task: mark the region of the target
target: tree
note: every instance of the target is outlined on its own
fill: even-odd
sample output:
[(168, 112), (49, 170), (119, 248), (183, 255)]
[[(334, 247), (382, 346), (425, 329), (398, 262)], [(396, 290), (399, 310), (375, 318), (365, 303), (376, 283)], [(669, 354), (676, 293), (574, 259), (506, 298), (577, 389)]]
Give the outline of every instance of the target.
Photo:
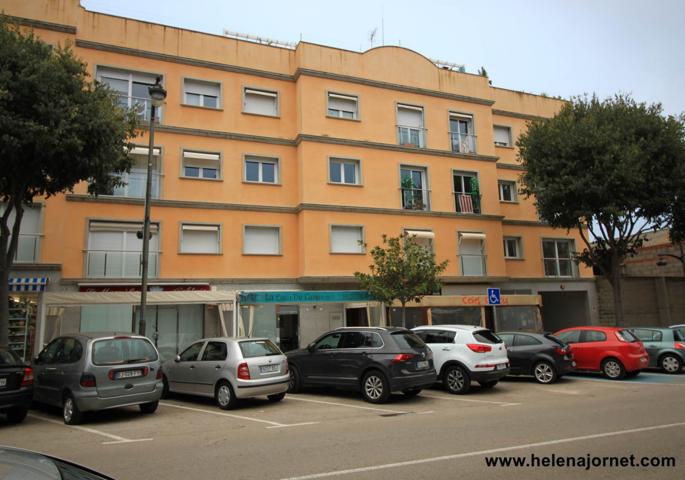
[(682, 225), (683, 219), (682, 201), (685, 194), (685, 128), (682, 119), (663, 116), (661, 105), (638, 103), (625, 94), (604, 100), (585, 97), (575, 98), (565, 105), (554, 118), (533, 121), (518, 141), (519, 155), (526, 172), (522, 176), (522, 193), (534, 197), (540, 217), (554, 227), (578, 230), (585, 247), (576, 258), (587, 265), (597, 267), (612, 285), (617, 326), (623, 324), (623, 310), (620, 267), (625, 258), (632, 255), (642, 246), (647, 231)]
[(25, 205), (31, 204), (36, 197), (45, 198), (71, 190), (79, 182), (89, 180), (89, 193), (105, 192), (121, 183), (118, 174), (130, 170), (131, 162), (127, 156), (128, 140), (135, 135), (136, 119), (134, 114), (116, 107), (116, 97), (106, 85), (89, 81), (85, 65), (75, 57), (69, 48), (54, 47), (39, 40), (32, 33), (24, 34), (4, 17), (0, 15), (0, 157), (2, 164), (0, 171), (0, 201), (5, 207), (0, 216), (0, 347), (8, 344), (8, 276), (17, 249), (20, 227)]
[(390, 306), (394, 300), (399, 300), (402, 306), (402, 326), (406, 326), (406, 303), (413, 300), (418, 302), (423, 296), (431, 294), (440, 290), (441, 283), (438, 277), (446, 268), (448, 264), (446, 260), (437, 265), (433, 251), (416, 243), (415, 237), (404, 235), (397, 237), (382, 236), (383, 246), (376, 246), (370, 251), (374, 262), (370, 267), (370, 274), (358, 272), (354, 274), (363, 289), (368, 290), (373, 297)]

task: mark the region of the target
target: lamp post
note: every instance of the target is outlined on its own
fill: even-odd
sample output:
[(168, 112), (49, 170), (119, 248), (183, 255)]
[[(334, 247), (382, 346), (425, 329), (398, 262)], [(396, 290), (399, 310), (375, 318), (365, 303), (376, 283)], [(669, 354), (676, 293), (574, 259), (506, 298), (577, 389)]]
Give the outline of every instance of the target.
[(149, 245), (150, 233), (150, 214), (151, 200), (152, 178), (152, 171), (154, 147), (154, 129), (156, 108), (161, 107), (167, 95), (166, 91), (161, 84), (161, 77), (157, 77), (155, 85), (151, 86), (148, 90), (151, 98), (151, 113), (149, 127), (149, 139), (148, 158), (146, 178), (146, 186), (144, 206), (144, 219), (142, 237), (142, 262), (141, 297), (140, 310), (139, 335), (145, 335), (146, 327), (145, 313), (146, 309), (148, 284)]

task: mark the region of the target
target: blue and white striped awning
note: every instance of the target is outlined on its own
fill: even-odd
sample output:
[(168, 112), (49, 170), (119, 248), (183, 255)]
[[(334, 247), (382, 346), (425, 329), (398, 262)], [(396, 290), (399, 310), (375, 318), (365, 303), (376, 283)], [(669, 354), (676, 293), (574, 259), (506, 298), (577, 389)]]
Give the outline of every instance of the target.
[(44, 292), (48, 281), (48, 277), (9, 277), (9, 292)]

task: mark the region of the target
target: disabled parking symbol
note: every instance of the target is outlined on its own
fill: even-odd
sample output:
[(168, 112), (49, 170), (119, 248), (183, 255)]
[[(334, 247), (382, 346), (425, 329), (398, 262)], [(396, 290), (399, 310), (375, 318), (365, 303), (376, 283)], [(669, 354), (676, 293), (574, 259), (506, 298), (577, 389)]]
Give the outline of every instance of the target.
[(491, 305), (500, 305), (501, 303), (500, 289), (498, 288), (488, 288), (487, 290), (488, 304)]

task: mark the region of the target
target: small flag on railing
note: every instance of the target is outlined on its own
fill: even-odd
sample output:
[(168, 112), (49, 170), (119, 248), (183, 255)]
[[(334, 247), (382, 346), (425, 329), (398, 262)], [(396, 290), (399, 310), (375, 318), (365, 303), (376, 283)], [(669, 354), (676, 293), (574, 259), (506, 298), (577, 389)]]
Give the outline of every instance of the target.
[(458, 197), (460, 209), (460, 213), (474, 213), (473, 204), (471, 195), (467, 194), (459, 194)]

